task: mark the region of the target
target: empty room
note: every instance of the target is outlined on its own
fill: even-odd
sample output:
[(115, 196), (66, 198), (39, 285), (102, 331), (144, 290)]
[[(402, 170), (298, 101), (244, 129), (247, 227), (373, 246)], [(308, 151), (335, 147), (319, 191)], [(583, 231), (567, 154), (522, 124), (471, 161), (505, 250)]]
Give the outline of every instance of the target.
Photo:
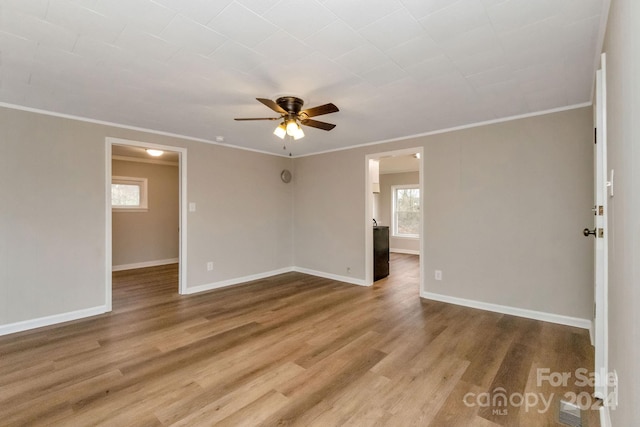
[(265, 426), (544, 426), (627, 427), (640, 420), (640, 219), (640, 122), (635, 116), (640, 107), (640, 7), (635, 0), (266, 0), (0, 0), (0, 425)]

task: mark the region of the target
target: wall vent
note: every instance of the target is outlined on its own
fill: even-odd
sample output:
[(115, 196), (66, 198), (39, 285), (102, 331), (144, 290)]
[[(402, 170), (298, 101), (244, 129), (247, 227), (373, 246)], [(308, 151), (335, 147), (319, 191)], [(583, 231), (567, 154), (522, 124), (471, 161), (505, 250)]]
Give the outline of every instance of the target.
[(580, 407), (568, 402), (561, 400), (559, 408), (559, 422), (566, 425), (573, 427), (582, 427), (581, 411)]

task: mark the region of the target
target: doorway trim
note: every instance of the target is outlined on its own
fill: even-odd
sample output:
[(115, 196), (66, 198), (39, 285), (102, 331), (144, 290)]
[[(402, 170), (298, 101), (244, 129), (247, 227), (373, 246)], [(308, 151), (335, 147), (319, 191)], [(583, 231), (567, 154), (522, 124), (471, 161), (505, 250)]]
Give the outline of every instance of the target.
[(369, 154), (365, 156), (365, 196), (364, 231), (365, 237), (364, 241), (365, 249), (365, 286), (372, 286), (373, 282), (373, 243), (372, 222), (373, 194), (371, 190), (372, 186), (371, 177), (369, 171), (369, 166), (370, 160), (378, 160), (383, 157), (407, 155), (420, 153), (419, 166), (419, 184), (421, 204), (420, 215), (420, 229), (419, 282), (419, 295), (421, 296), (426, 292), (425, 283), (424, 264), (425, 244), (424, 223), (425, 219), (424, 198), (424, 147), (415, 147), (411, 148)]
[(112, 311), (112, 217), (111, 194), (112, 159), (112, 145), (125, 145), (143, 148), (177, 152), (179, 156), (178, 166), (179, 170), (179, 272), (178, 277), (179, 285), (178, 294), (186, 294), (187, 280), (187, 195), (187, 148), (109, 137), (105, 137), (105, 144), (105, 307), (107, 312)]
[(600, 67), (596, 74), (596, 99), (595, 103), (596, 127), (596, 143), (594, 147), (594, 164), (595, 208), (602, 206), (602, 215), (597, 213), (594, 217), (594, 225), (596, 229), (600, 228), (604, 231), (602, 237), (594, 239), (594, 302), (595, 306), (593, 324), (594, 358), (596, 377), (594, 388), (594, 396), (605, 401), (605, 406), (610, 406), (608, 381), (609, 375), (608, 368), (608, 236), (609, 232), (608, 223), (608, 199), (611, 195), (608, 179), (607, 152), (607, 96), (606, 53), (602, 53)]

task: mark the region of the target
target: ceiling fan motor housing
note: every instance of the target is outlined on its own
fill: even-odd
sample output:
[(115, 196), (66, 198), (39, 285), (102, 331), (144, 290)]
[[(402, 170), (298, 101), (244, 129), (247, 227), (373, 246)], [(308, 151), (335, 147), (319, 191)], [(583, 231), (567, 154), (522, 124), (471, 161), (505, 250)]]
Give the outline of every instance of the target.
[(276, 100), (276, 104), (286, 111), (291, 114), (297, 115), (301, 110), (304, 103), (302, 99), (296, 97), (290, 96), (284, 96), (286, 97), (281, 97)]

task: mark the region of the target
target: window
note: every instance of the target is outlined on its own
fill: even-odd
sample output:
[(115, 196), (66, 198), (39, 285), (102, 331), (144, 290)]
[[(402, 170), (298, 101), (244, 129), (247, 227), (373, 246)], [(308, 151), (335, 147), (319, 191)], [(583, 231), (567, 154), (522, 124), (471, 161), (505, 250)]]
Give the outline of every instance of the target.
[(402, 186), (392, 186), (392, 236), (396, 237), (413, 238), (419, 238), (420, 224), (420, 191), (418, 185), (404, 185)]
[(112, 208), (115, 211), (147, 211), (148, 207), (147, 196), (147, 178), (112, 176), (111, 192)]

